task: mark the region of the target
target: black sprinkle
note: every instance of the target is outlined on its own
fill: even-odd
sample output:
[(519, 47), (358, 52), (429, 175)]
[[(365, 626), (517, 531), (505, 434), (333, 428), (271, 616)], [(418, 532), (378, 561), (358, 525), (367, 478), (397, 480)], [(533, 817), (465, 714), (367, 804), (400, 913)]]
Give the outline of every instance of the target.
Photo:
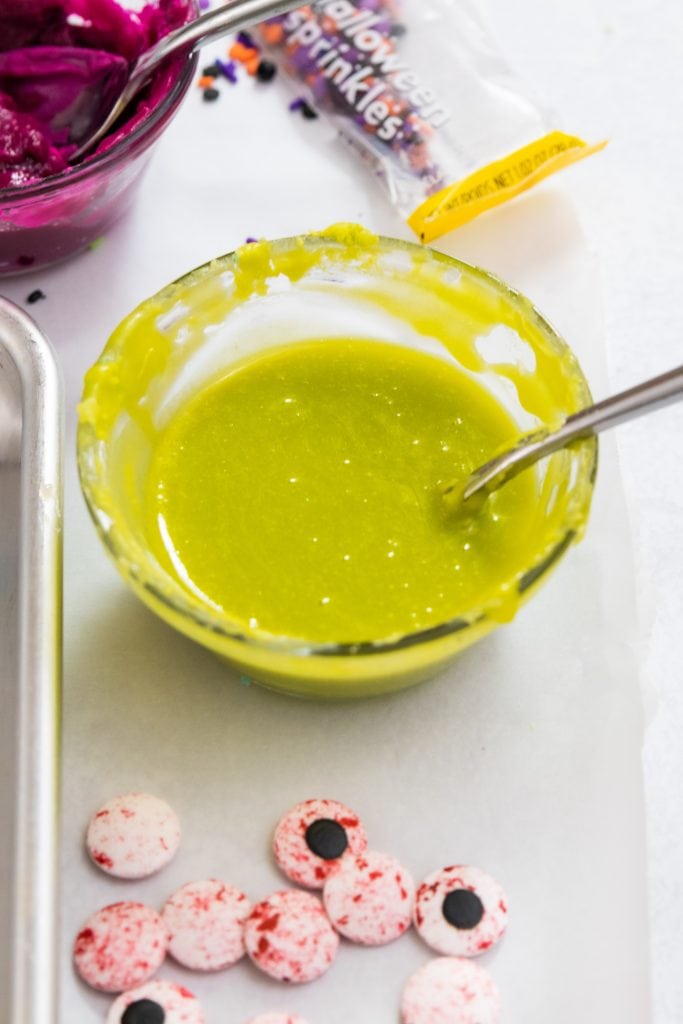
[(446, 920), (457, 929), (466, 930), (475, 928), (480, 922), (484, 914), (484, 907), (479, 897), (472, 891), (465, 889), (457, 889), (448, 893), (442, 904), (442, 913)]
[(222, 74), (222, 70), (218, 63), (214, 63), (203, 68), (202, 72), (202, 76), (214, 77), (214, 78), (218, 77)]
[(166, 1017), (163, 1007), (158, 1003), (149, 999), (141, 999), (129, 1004), (121, 1017), (121, 1024), (164, 1024)]
[(306, 119), (311, 120), (318, 118), (318, 113), (304, 100), (300, 108), (302, 116)]
[(317, 819), (308, 826), (305, 835), (306, 842), (310, 850), (315, 854), (325, 860), (332, 860), (341, 856), (348, 847), (348, 839), (345, 829), (337, 822), (331, 819)]
[(277, 66), (272, 62), (264, 59), (260, 61), (256, 73), (257, 79), (262, 82), (269, 82), (274, 79), (277, 73)]
[(43, 291), (39, 289), (35, 289), (28, 295), (26, 300), (29, 304), (33, 304), (47, 297)]
[(397, 38), (404, 36), (407, 32), (407, 28), (404, 24), (400, 23), (396, 23), (392, 25), (389, 31), (389, 35), (392, 37)]
[(203, 90), (203, 100), (206, 102), (213, 102), (219, 98), (220, 94), (218, 89), (210, 87)]

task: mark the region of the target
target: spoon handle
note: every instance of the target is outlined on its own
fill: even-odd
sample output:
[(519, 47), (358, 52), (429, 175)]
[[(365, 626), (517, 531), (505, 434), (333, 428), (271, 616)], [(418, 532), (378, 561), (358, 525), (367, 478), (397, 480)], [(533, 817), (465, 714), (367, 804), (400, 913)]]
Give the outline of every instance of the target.
[[(466, 500), (479, 492), (491, 492), (532, 464), (564, 447), (574, 440), (591, 436), (616, 425), (672, 403), (683, 397), (683, 365), (679, 367), (588, 407), (572, 415), (555, 431), (540, 434), (536, 432), (522, 439), (516, 447), (502, 454), (475, 470), (460, 493), (461, 499)], [(445, 488), (444, 496), (449, 495), (451, 488)]]
[(145, 78), (169, 55), (185, 48), (192, 49), (202, 46), (224, 35), (283, 13), (299, 5), (291, 0), (228, 0), (223, 5), (172, 31), (163, 37), (139, 58), (132, 71), (129, 82), (138, 81)]
[(156, 68), (169, 56), (180, 51), (196, 49), (222, 36), (286, 12), (300, 5), (300, 0), (228, 0), (225, 4), (170, 32), (140, 56), (133, 66), (125, 87), (104, 121), (92, 135), (84, 141), (70, 157), (72, 163), (93, 147), (110, 129)]

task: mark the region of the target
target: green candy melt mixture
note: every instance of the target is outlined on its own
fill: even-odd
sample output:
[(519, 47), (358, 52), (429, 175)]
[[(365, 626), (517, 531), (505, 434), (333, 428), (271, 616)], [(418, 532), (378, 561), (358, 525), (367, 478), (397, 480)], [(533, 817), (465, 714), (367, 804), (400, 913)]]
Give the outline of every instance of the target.
[(353, 338), (310, 341), (274, 349), (237, 364), (180, 409), (157, 438), (148, 477), (146, 527), (150, 545), (163, 566), (197, 597), (249, 629), (316, 642), (355, 642), (399, 636), (443, 623), (484, 602), (504, 578), (528, 564), (533, 545), (526, 511), (536, 498), (533, 480), (527, 473), (492, 496), (477, 516), (454, 521), (445, 518), (438, 485), (458, 474), (465, 476), (519, 430), (499, 402), (449, 360), (389, 343)]

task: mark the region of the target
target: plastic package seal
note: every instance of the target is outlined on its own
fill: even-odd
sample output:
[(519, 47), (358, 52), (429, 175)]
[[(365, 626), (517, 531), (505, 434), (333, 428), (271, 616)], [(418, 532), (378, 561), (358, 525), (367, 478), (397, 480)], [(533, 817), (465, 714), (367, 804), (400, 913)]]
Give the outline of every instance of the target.
[(392, 202), (423, 242), (428, 242), (514, 196), (563, 167), (604, 147), (604, 142), (592, 145), (557, 129), (554, 118), (539, 105), (508, 66), (493, 42), (470, 0), (319, 0), (261, 24), (258, 35), (279, 65), (316, 108), (332, 118), (344, 140), (363, 158), (382, 182)]

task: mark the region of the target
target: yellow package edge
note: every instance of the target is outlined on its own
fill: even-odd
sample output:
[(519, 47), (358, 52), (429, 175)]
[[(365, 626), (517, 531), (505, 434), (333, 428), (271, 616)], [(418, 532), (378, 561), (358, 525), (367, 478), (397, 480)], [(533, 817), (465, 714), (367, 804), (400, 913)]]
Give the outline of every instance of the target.
[(427, 243), (471, 220), (482, 213), (514, 197), (559, 170), (604, 148), (607, 140), (590, 145), (578, 137), (555, 131), (537, 139), (497, 161), (490, 163), (461, 181), (445, 187), (422, 203), (408, 218), (408, 223), (422, 241)]

